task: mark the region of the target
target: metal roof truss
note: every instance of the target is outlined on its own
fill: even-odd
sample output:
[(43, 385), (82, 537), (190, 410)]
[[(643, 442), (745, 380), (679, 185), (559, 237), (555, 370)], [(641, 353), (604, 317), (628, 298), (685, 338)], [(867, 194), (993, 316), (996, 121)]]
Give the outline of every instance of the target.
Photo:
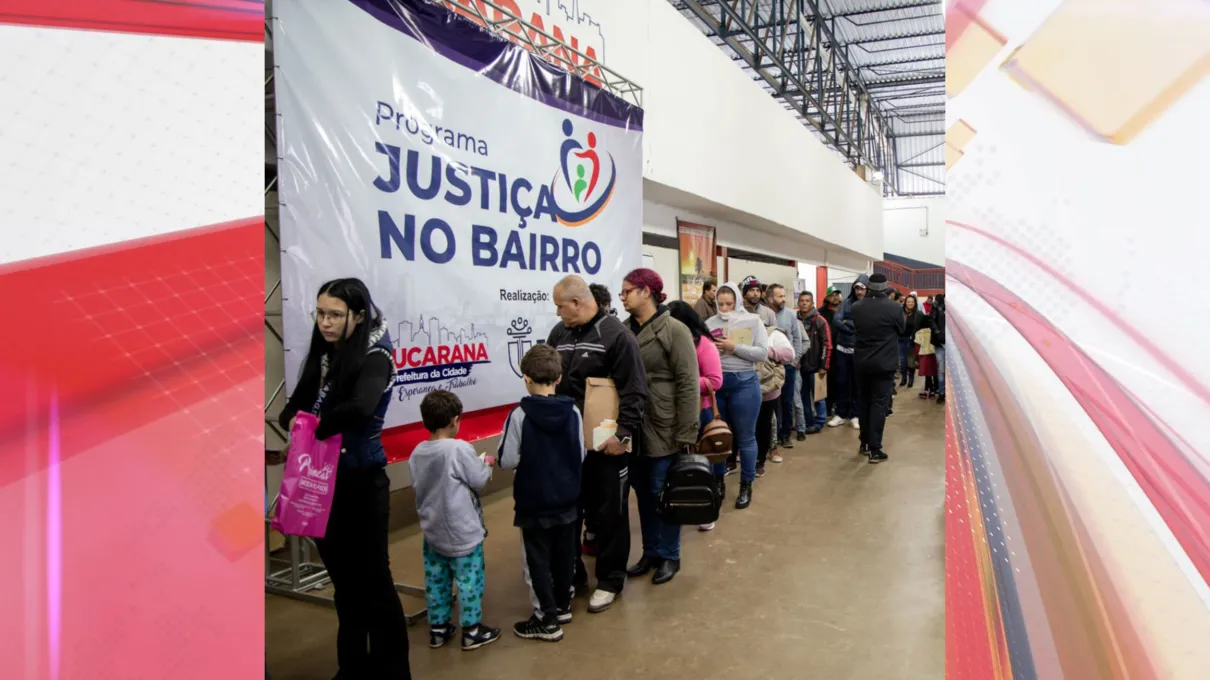
[(850, 167), (866, 165), (882, 172), (886, 182), (894, 182), (894, 146), (889, 136), (891, 127), (872, 99), (872, 95), (849, 56), (849, 46), (838, 42), (828, 21), (820, 12), (816, 0), (682, 0), (681, 5), (692, 12), (772, 89), (773, 95), (782, 100), (816, 130), (824, 141), (843, 156)]

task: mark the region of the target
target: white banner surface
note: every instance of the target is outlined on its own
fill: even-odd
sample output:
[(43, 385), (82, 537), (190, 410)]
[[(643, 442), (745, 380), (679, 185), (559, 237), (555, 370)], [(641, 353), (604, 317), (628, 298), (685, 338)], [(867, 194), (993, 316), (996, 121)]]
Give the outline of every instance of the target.
[(328, 0), (275, 3), (275, 40), (285, 348), (288, 389), (292, 389), (310, 340), (316, 291), (325, 280), (361, 277), (386, 317), (399, 373), (387, 427), (417, 422), (421, 398), (433, 389), (457, 392), (467, 412), (514, 403), (524, 394), (518, 359), (532, 343), (542, 341), (557, 321), (551, 290), (560, 277), (574, 273), (618, 291), (622, 275), (641, 264), (642, 184), (641, 111), (576, 80), (440, 8), (417, 1)]

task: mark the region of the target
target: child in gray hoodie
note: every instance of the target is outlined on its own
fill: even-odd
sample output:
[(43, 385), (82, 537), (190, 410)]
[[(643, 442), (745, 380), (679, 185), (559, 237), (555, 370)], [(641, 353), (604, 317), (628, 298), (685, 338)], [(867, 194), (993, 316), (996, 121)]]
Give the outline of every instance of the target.
[(458, 397), (451, 392), (439, 390), (427, 394), (420, 407), (423, 423), (432, 436), (416, 447), (408, 461), (424, 541), (423, 548), (426, 593), (431, 647), (440, 647), (453, 638), (456, 630), (453, 624), (453, 583), (456, 582), (462, 635), (461, 645), (465, 652), (498, 640), (501, 631), (481, 624), (482, 597), (485, 585), (485, 567), (483, 542), (487, 534), (478, 495), (491, 478), (493, 460), (480, 458), (467, 442), (456, 439), (463, 407)]

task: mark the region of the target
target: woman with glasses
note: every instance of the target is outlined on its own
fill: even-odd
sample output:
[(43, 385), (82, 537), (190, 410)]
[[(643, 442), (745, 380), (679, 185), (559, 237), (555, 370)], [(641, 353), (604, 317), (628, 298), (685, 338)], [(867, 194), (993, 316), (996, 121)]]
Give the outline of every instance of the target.
[(627, 570), (628, 576), (637, 578), (653, 570), (652, 584), (659, 585), (671, 581), (680, 569), (680, 548), (681, 526), (664, 521), (658, 511), (659, 500), (676, 454), (690, 449), (697, 443), (700, 417), (699, 373), (695, 346), (691, 330), (671, 316), (665, 302), (662, 278), (653, 270), (641, 267), (625, 275), (619, 297), (630, 316), (626, 324), (636, 337), (648, 382), (641, 437), (630, 466), (630, 479), (636, 493), (642, 531), (643, 553), (639, 561)]
[(385, 472), (386, 458), (381, 435), (395, 377), (393, 353), (384, 318), (363, 282), (350, 278), (325, 282), (318, 291), (311, 341), (299, 381), (278, 421), (288, 431), (299, 412), (308, 411), (319, 418), (315, 436), (322, 441), (339, 433), (342, 446), (333, 500), (324, 538), (315, 541), (333, 585), (339, 624), (337, 643), (339, 677), (410, 678), (406, 622), (391, 573), (388, 554), (389, 480)]

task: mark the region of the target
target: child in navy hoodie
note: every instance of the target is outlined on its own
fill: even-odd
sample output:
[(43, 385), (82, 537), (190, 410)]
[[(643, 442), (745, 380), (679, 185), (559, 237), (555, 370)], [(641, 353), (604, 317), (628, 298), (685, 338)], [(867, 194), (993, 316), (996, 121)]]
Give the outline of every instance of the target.
[(525, 354), (520, 367), (529, 393), (511, 413), (505, 426), (499, 450), (499, 465), (505, 469), (516, 469), (514, 481), (515, 525), (521, 529), (525, 561), (538, 607), (529, 620), (517, 623), (513, 631), (518, 637), (556, 642), (564, 638), (561, 626), (573, 620), (570, 608), (576, 557), (577, 508), (585, 449), (581, 414), (571, 398), (554, 394), (562, 375), (562, 361), (554, 347), (538, 343)]

